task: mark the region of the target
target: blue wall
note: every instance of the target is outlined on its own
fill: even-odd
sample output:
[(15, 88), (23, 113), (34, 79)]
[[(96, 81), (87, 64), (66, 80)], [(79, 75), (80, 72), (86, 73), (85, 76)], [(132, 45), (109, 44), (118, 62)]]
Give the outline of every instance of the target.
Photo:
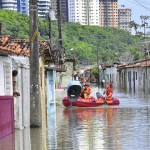
[(52, 113), (56, 111), (56, 107), (55, 94), (55, 81), (56, 71), (47, 71), (47, 104), (48, 114)]

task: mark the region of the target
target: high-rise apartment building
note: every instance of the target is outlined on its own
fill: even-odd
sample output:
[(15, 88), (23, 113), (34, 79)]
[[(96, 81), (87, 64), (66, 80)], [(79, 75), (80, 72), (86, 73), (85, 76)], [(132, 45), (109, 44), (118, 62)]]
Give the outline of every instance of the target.
[(68, 0), (68, 18), (69, 22), (75, 22), (79, 23), (83, 25), (97, 25), (98, 27), (99, 23), (99, 0)]
[(29, 9), (29, 4), (28, 0), (17, 0), (17, 11), (25, 14), (29, 14), (29, 10), (28, 7)]
[(0, 0), (0, 9), (14, 10), (15, 11), (23, 13), (28, 14), (28, 0)]
[(105, 26), (118, 27), (118, 0), (99, 0), (99, 12), (100, 10), (99, 17), (99, 21), (100, 19), (99, 24), (101, 26)]
[(50, 11), (50, 0), (38, 0), (38, 16), (43, 19), (47, 18), (47, 16)]
[[(61, 0), (60, 3), (61, 13), (62, 17), (62, 21), (64, 22), (68, 22), (68, 0)], [(51, 0), (51, 6), (52, 10), (54, 10), (57, 15), (57, 0)]]
[(131, 28), (129, 28), (129, 25), (131, 21), (131, 14), (132, 10), (130, 9), (118, 9), (118, 13), (119, 23), (119, 28), (122, 29), (129, 31), (131, 34)]
[(0, 9), (4, 9), (17, 11), (17, 0), (0, 0)]
[[(56, 13), (57, 11), (57, 0), (50, 0), (51, 2), (51, 7)], [(67, 1), (68, 1), (69, 0), (67, 0)]]
[(61, 0), (61, 6), (62, 18), (63, 22), (68, 22), (69, 18), (68, 17), (68, 0)]

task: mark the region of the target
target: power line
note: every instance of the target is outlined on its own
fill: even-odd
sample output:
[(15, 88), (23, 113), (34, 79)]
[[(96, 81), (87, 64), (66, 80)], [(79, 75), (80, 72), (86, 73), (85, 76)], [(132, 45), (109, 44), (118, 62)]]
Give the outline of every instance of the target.
[(129, 2), (137, 5), (138, 4), (134, 2), (129, 0), (124, 0)]
[(135, 0), (134, 1), (128, 0), (124, 0), (129, 2), (135, 4), (148, 10), (149, 12), (150, 10), (150, 8), (147, 7), (140, 3), (139, 1)]
[(150, 3), (145, 2), (141, 1), (138, 1), (146, 5), (150, 5)]
[(148, 10), (149, 12), (150, 10), (150, 8), (147, 7), (142, 4), (143, 3), (138, 2), (138, 0), (133, 0), (136, 1), (137, 4), (140, 4), (138, 5)]

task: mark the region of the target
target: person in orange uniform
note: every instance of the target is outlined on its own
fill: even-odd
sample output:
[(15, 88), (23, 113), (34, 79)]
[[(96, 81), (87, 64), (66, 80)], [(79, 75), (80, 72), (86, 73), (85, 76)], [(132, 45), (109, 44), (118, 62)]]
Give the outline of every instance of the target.
[(109, 82), (106, 83), (105, 91), (102, 93), (105, 94), (105, 99), (107, 100), (111, 100), (112, 99), (113, 89), (111, 87), (111, 83)]
[(81, 97), (86, 99), (87, 98), (92, 98), (94, 97), (90, 96), (91, 92), (91, 88), (90, 90), (89, 85), (88, 83), (85, 83), (83, 88), (82, 88), (80, 96), (81, 96)]
[(91, 89), (89, 88), (89, 84), (87, 83), (85, 83), (84, 88), (85, 86), (84, 94), (84, 98), (91, 98), (90, 93), (91, 95)]

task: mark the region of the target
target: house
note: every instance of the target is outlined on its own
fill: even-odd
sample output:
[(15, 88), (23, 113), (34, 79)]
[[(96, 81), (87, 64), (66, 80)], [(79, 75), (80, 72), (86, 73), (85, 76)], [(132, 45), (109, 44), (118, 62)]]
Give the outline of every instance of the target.
[[(30, 53), (29, 40), (25, 39), (12, 39), (10, 35), (7, 35), (0, 38), (0, 71), (1, 75), (0, 80), (1, 86), (0, 91), (0, 95), (13, 95), (14, 97), (15, 122), (15, 127), (20, 129), (25, 127), (30, 126), (30, 72), (30, 66), (29, 59)], [(55, 53), (51, 53), (49, 45), (49, 41), (43, 40), (45, 41), (39, 41), (40, 49), (39, 47), (40, 54), (39, 59), (40, 81), (40, 85), (41, 107), (41, 119), (47, 121), (47, 103), (46, 99), (47, 95), (47, 90), (48, 90), (46, 85), (47, 81), (46, 77), (47, 73), (44, 72), (46, 72), (45, 65), (49, 66), (54, 61), (58, 60), (55, 57), (56, 51)], [(59, 67), (55, 67), (61, 69), (60, 64)], [(55, 84), (55, 78), (54, 76), (54, 81), (53, 81)], [(53, 86), (53, 91), (55, 88), (55, 86)]]
[(136, 92), (141, 91), (150, 92), (150, 59), (144, 59), (146, 60), (142, 60), (131, 63), (124, 65), (119, 65), (118, 68), (119, 83), (120, 87), (126, 89), (128, 91), (132, 92)]
[(105, 79), (106, 82), (111, 82), (113, 87), (116, 88), (117, 88), (117, 84), (118, 76), (117, 69), (118, 63), (114, 63), (111, 65), (102, 66), (101, 73), (101, 79)]

